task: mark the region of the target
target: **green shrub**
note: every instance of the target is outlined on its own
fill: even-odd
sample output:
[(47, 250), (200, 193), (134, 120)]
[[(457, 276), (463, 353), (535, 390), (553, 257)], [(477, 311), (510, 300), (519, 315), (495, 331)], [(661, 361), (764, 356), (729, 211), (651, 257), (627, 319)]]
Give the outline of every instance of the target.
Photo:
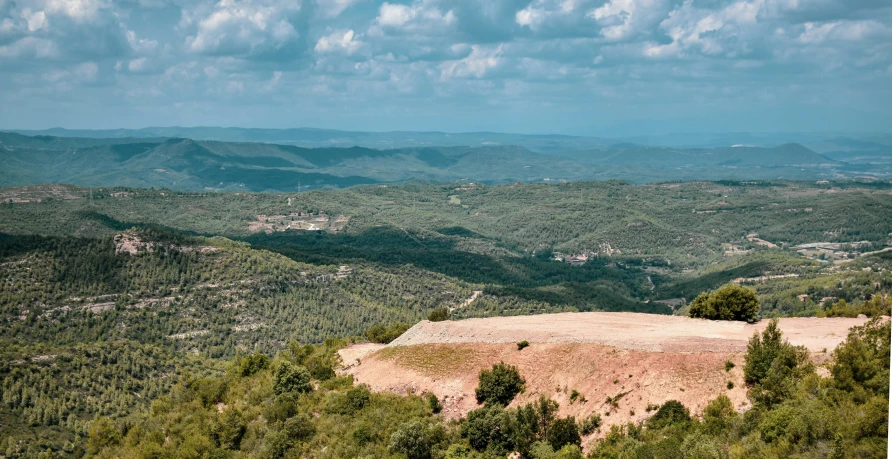
[(525, 381), (520, 375), (516, 367), (501, 362), (494, 365), (491, 370), (482, 370), (479, 374), (479, 384), (475, 391), (476, 399), (478, 403), (508, 405), (524, 388)]
[(567, 445), (574, 445), (578, 446), (582, 443), (576, 423), (575, 418), (571, 417), (557, 418), (552, 422), (548, 429), (546, 436), (547, 440), (554, 450), (559, 450)]
[(691, 317), (715, 320), (732, 320), (754, 322), (757, 317), (759, 309), (759, 302), (758, 298), (753, 290), (745, 288), (733, 283), (729, 283), (710, 293), (705, 292), (698, 295), (692, 303), (689, 312)]
[(257, 353), (242, 357), (237, 361), (236, 370), (238, 375), (244, 377), (252, 376), (258, 372), (269, 367), (270, 363), (269, 357), (263, 354)]
[(691, 419), (689, 411), (683, 404), (675, 400), (669, 400), (662, 405), (652, 417), (648, 420), (646, 424), (649, 429), (660, 429), (675, 424), (688, 423)]
[(753, 385), (748, 396), (755, 402), (770, 406), (778, 403), (790, 395), (797, 381), (808, 373), (813, 372), (813, 366), (809, 363), (808, 352), (804, 347), (794, 346), (783, 340), (781, 332), (778, 327), (777, 319), (773, 319), (762, 333), (761, 337), (757, 332), (749, 341), (747, 353), (745, 357), (744, 373), (745, 383)]
[(730, 360), (725, 362), (725, 366), (724, 367), (726, 372), (728, 372), (735, 367), (735, 364), (731, 361)]
[(379, 325), (371, 328), (366, 332), (366, 336), (371, 342), (383, 344), (388, 344), (397, 338), (410, 328), (408, 324), (400, 322), (387, 326)]
[(112, 421), (105, 417), (100, 417), (93, 422), (88, 430), (87, 451), (94, 454), (104, 448), (118, 444), (121, 440), (121, 435)]
[(234, 450), (238, 450), (242, 439), (246, 431), (246, 423), (239, 411), (235, 409), (225, 409), (218, 417), (213, 429), (213, 436), (218, 446), (224, 449)]
[(493, 405), (471, 411), (462, 423), (461, 428), (462, 437), (467, 438), (471, 447), (478, 451), (490, 450), (496, 453), (507, 453), (514, 449), (513, 432), (514, 421), (511, 415), (499, 405)]
[(412, 420), (401, 425), (394, 431), (390, 438), (389, 447), (390, 451), (404, 454), (410, 459), (427, 459), (431, 457), (431, 449), (433, 445), (433, 439), (429, 427), (423, 422), (419, 420)]
[(593, 413), (581, 422), (579, 428), (580, 432), (584, 435), (589, 435), (593, 433), (600, 428), (601, 422), (601, 417), (598, 413)]
[(446, 306), (441, 308), (438, 308), (431, 311), (428, 316), (428, 321), (435, 322), (444, 321), (449, 319), (449, 310)]
[(313, 390), (310, 381), (311, 377), (310, 373), (306, 368), (287, 361), (282, 361), (277, 364), (273, 372), (273, 388), (276, 394), (297, 393), (304, 393)]
[(442, 406), (436, 394), (432, 393), (427, 393), (426, 398), (429, 406), (434, 414), (440, 413), (442, 410)]
[(517, 348), (518, 350), (522, 350), (530, 345), (530, 343), (526, 340), (524, 340), (517, 343)]
[(729, 425), (729, 420), (736, 415), (732, 402), (726, 395), (723, 394), (708, 403), (703, 412), (703, 420), (706, 430), (711, 433), (715, 434), (725, 429)]
[(326, 412), (346, 415), (351, 415), (364, 408), (369, 402), (371, 398), (371, 394), (366, 386), (361, 385), (352, 388), (341, 394), (329, 394), (329, 399), (326, 408)]
[(299, 414), (290, 418), (285, 423), (283, 429), (291, 440), (304, 441), (308, 440), (314, 436), (316, 432), (315, 424), (313, 420), (309, 415), (303, 414)]

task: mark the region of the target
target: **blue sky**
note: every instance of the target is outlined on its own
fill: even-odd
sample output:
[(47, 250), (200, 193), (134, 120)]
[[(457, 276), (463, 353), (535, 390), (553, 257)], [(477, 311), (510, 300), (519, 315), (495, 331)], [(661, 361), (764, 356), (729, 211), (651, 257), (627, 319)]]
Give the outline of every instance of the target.
[(686, 0), (422, 0), (385, 2), (361, 0), (0, 0), (0, 127), (37, 129), (46, 127), (95, 128), (170, 126), (318, 127), (361, 130), (424, 130), (625, 135), (677, 132), (766, 131), (889, 131), (892, 108), (892, 2), (871, 0)]

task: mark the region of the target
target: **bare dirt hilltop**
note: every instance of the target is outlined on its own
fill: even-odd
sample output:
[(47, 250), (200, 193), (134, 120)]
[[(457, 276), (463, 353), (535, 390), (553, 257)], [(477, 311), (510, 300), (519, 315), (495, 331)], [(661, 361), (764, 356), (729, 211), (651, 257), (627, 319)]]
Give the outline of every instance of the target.
[[(633, 350), (673, 352), (744, 352), (750, 337), (756, 332), (761, 332), (768, 324), (767, 319), (754, 324), (728, 321), (716, 321), (650, 314), (590, 312), (490, 318), (437, 322), (421, 321), (388, 346), (405, 346), (423, 344), (458, 343), (515, 343), (522, 340), (538, 343), (592, 343)], [(785, 336), (792, 344), (805, 346), (813, 352), (834, 348), (844, 340), (852, 326), (863, 324), (867, 319), (831, 318), (780, 318), (780, 326)]]
[[(388, 346), (364, 344), (344, 349), (341, 354), (345, 372), (353, 375), (357, 383), (367, 384), (372, 390), (405, 393), (433, 392), (441, 399), (448, 417), (460, 417), (477, 407), (474, 392), (479, 371), (501, 361), (517, 366), (526, 381), (526, 391), (515, 399), (513, 405), (524, 404), (544, 394), (560, 403), (559, 415), (574, 415), (579, 419), (598, 412), (606, 429), (611, 425), (642, 420), (650, 416), (645, 407), (674, 399), (680, 401), (698, 415), (708, 401), (724, 393), (743, 411), (748, 407), (742, 372), (747, 342), (752, 335), (764, 329), (769, 321), (750, 324), (635, 313), (565, 313), (436, 322), (421, 321)], [(780, 326), (785, 338), (793, 344), (808, 347), (816, 363), (821, 364), (847, 336), (850, 328), (865, 323), (866, 319), (830, 318), (780, 318)], [(516, 343), (524, 339), (532, 344), (518, 351)], [(729, 372), (724, 369), (728, 360), (736, 365)], [(571, 401), (574, 390), (580, 395)], [(619, 402), (610, 404), (607, 397)]]

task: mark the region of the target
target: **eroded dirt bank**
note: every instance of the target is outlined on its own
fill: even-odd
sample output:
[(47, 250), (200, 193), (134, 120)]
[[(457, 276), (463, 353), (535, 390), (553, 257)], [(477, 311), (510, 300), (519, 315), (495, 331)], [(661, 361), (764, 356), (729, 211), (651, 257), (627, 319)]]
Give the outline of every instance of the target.
[[(560, 403), (560, 415), (574, 415), (579, 419), (598, 412), (605, 426), (642, 420), (649, 417), (646, 407), (673, 399), (681, 401), (698, 416), (708, 401), (725, 393), (740, 411), (748, 408), (742, 372), (747, 341), (754, 333), (763, 330), (769, 321), (752, 324), (709, 321), (679, 317), (629, 313), (567, 313), (560, 314), (419, 323), (388, 346), (362, 344), (341, 351), (346, 372), (353, 375), (357, 383), (366, 384), (374, 391), (389, 391), (402, 394), (432, 392), (442, 400), (445, 416), (460, 417), (477, 407), (474, 392), (479, 371), (501, 361), (517, 366), (527, 382), (526, 392), (515, 399), (512, 406), (529, 402), (544, 394)], [(845, 339), (850, 328), (864, 323), (866, 319), (840, 319), (792, 318), (779, 321), (784, 335), (792, 344), (807, 346), (817, 364), (825, 361), (835, 347)], [(527, 340), (532, 344), (522, 351), (517, 350), (516, 341)], [(725, 368), (728, 360), (736, 365), (729, 372)], [(618, 401), (614, 405), (608, 402), (608, 397)], [(574, 390), (580, 395), (570, 400)]]

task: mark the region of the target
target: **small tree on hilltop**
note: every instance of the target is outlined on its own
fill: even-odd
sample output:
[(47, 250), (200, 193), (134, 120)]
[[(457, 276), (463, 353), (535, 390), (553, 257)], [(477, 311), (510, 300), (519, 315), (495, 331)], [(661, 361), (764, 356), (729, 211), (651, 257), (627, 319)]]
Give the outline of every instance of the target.
[(479, 374), (479, 384), (475, 392), (477, 403), (508, 405), (512, 401), (514, 397), (524, 389), (525, 380), (520, 375), (516, 367), (501, 362), (494, 365), (491, 370), (482, 370)]
[(759, 301), (754, 291), (730, 282), (712, 293), (702, 293), (691, 303), (690, 312), (691, 317), (715, 320), (733, 320), (755, 322), (759, 309)]

